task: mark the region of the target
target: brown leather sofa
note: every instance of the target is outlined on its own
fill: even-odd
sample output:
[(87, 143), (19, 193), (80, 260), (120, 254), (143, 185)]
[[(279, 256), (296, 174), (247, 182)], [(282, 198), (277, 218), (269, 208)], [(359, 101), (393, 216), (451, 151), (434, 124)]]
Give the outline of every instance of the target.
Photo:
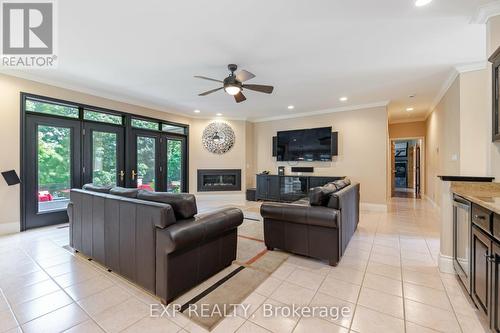
[(321, 187), (314, 188), (309, 191), (309, 197), (293, 203), (264, 203), (261, 207), (261, 214), (264, 220), (264, 232), (265, 244), (269, 250), (279, 249), (306, 256), (326, 260), (333, 266), (337, 265), (358, 225), (359, 219), (359, 195), (360, 185), (346, 179), (333, 182)]
[(134, 189), (97, 187), (88, 184), (82, 189), (72, 189), (68, 213), (70, 221), (70, 243), (71, 247), (158, 296), (165, 304), (184, 292), (231, 264), (236, 257), (237, 241), (237, 228), (243, 221), (243, 215), (240, 209), (228, 208), (197, 216), (197, 207), (194, 195), (151, 192)]

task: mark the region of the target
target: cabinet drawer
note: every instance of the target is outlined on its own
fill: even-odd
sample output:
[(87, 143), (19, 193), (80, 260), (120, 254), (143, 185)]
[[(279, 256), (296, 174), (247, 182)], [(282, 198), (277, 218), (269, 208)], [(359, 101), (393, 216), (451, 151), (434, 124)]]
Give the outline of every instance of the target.
[(493, 233), (492, 232), (492, 212), (486, 209), (475, 204), (473, 204), (472, 207), (472, 222), (485, 231), (489, 234)]
[(493, 221), (493, 235), (495, 239), (499, 242), (500, 242), (500, 215), (494, 214)]

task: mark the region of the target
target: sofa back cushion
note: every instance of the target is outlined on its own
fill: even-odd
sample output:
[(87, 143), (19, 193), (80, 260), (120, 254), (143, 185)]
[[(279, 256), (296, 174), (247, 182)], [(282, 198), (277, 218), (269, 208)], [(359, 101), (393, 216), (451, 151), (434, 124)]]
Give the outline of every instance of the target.
[(90, 184), (85, 184), (83, 187), (84, 190), (95, 192), (108, 194), (110, 191), (112, 187), (113, 186), (100, 186), (89, 183)]
[(129, 188), (117, 187), (113, 187), (109, 192), (109, 194), (125, 197), (130, 198), (137, 198), (138, 190), (139, 189)]
[(197, 214), (197, 208), (195, 196), (192, 194), (186, 194), (184, 193), (180, 194), (176, 193), (160, 192), (155, 192), (140, 190), (137, 195), (137, 199), (144, 200), (165, 203), (171, 205), (174, 211), (177, 220), (186, 219), (190, 218)]
[(334, 181), (333, 183), (337, 188), (337, 190), (340, 190), (350, 185), (351, 183), (350, 179), (349, 178), (345, 178), (343, 179)]
[(336, 185), (333, 183), (329, 183), (325, 185), (320, 187), (317, 187), (310, 189), (309, 194), (309, 201), (311, 206), (327, 206), (330, 196), (330, 195), (338, 190)]

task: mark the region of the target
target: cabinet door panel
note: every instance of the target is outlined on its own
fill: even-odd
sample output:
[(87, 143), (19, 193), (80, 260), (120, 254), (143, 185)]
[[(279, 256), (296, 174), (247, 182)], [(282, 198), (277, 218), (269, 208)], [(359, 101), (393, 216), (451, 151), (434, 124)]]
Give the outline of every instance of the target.
[(492, 327), (494, 332), (500, 332), (500, 308), (499, 304), (500, 294), (500, 246), (496, 243), (493, 244), (492, 251), (493, 259), (492, 264), (492, 285), (491, 289), (492, 295), (491, 309), (492, 319)]
[(472, 296), (477, 305), (485, 314), (489, 314), (489, 263), (488, 258), (491, 253), (491, 240), (477, 227), (473, 225), (472, 230)]
[(261, 175), (257, 176), (257, 191), (256, 196), (257, 194), (257, 199), (267, 199), (268, 197), (268, 177), (266, 176), (259, 176)]
[(269, 181), (268, 193), (269, 199), (278, 200), (280, 199), (280, 177), (278, 176), (270, 176), (268, 177)]

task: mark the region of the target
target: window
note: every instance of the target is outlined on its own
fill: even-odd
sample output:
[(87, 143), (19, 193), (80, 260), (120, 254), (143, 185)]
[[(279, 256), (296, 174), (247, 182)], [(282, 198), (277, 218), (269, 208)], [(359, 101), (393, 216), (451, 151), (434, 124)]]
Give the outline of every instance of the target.
[(79, 112), (78, 107), (60, 104), (57, 104), (48, 102), (44, 102), (32, 99), (26, 99), (26, 105), (25, 107), (26, 111), (33, 112), (48, 114), (73, 118), (79, 118)]
[(186, 134), (186, 128), (181, 126), (170, 125), (166, 124), (162, 124), (162, 131), (167, 132), (181, 134)]
[(121, 125), (122, 123), (122, 116), (106, 113), (88, 110), (84, 110), (84, 118), (85, 120), (89, 120), (101, 122), (114, 124)]
[(159, 123), (151, 121), (142, 120), (134, 118), (133, 117), (131, 124), (132, 127), (139, 128), (154, 130), (158, 130), (159, 128)]

